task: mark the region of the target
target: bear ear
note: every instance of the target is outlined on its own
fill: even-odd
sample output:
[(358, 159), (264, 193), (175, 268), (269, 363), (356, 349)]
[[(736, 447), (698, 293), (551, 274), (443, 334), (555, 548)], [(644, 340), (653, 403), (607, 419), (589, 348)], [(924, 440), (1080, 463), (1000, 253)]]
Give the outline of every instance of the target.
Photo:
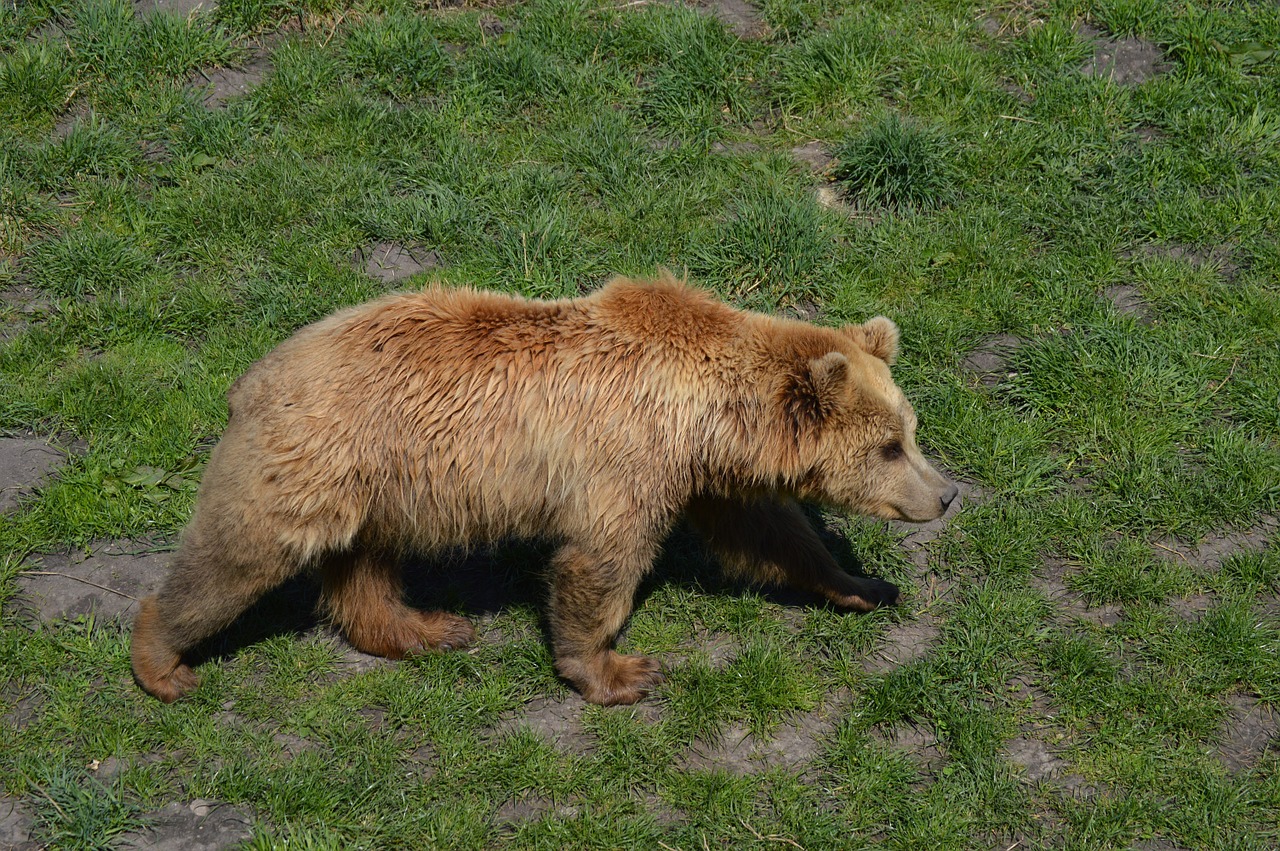
[(893, 364), (897, 357), (900, 336), (899, 329), (893, 321), (883, 316), (877, 316), (860, 325), (845, 326), (844, 332), (850, 336), (860, 348), (889, 365)]
[(783, 396), (783, 405), (795, 422), (810, 427), (819, 427), (839, 405), (844, 385), (848, 381), (849, 362), (845, 355), (835, 350), (825, 355), (801, 364), (799, 373), (794, 376)]
[(849, 363), (845, 355), (835, 350), (821, 357), (809, 361), (809, 377), (813, 395), (823, 410), (827, 410), (832, 407), (848, 377)]

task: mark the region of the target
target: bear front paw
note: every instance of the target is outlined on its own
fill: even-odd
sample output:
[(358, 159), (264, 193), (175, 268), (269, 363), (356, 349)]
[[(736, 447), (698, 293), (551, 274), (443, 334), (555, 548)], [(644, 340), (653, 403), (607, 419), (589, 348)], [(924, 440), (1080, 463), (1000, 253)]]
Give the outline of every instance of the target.
[(606, 706), (634, 704), (650, 691), (665, 680), (660, 663), (652, 657), (622, 655), (612, 651), (606, 651), (586, 666), (583, 675), (569, 678), (579, 689), (586, 701)]
[(861, 611), (870, 611), (883, 606), (896, 605), (903, 599), (897, 586), (885, 581), (867, 578), (857, 578), (855, 588), (827, 594), (831, 601), (837, 605)]

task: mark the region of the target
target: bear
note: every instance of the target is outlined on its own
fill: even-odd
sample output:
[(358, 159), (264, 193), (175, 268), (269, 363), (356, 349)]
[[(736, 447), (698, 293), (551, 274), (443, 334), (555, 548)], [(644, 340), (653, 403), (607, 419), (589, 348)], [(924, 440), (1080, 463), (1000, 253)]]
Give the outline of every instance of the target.
[(265, 593), (305, 570), (318, 576), (327, 617), (359, 651), (391, 658), (464, 647), (475, 638), (470, 621), (454, 613), (413, 609), (404, 602), (403, 557), (525, 536), (553, 543), (547, 623), (556, 671), (590, 703), (632, 704), (664, 680), (656, 659), (618, 654), (612, 646), (633, 608), (633, 597), (665, 539), (683, 517), (703, 537), (726, 571), (764, 583), (789, 584), (856, 611), (896, 603), (900, 592), (889, 582), (847, 574), (826, 549), (799, 504), (818, 503), (865, 515), (920, 522), (941, 517), (958, 488), (929, 464), (916, 444), (917, 418), (889, 373), (899, 347), (899, 328), (885, 316), (837, 328), (736, 309), (667, 272), (650, 279), (616, 278), (585, 298), (541, 301), (489, 291), (433, 285), (419, 292), (389, 295), (306, 326), (255, 363), (228, 391), (228, 426), (209, 459), (189, 522), (161, 590), (141, 602), (132, 633), (132, 668), (140, 686), (167, 703), (197, 687), (188, 652), (229, 625)]

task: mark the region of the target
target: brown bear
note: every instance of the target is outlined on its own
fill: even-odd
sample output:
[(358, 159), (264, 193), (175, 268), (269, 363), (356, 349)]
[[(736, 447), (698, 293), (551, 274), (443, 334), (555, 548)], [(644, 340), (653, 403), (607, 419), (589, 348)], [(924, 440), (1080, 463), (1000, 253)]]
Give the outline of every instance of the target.
[(898, 328), (883, 316), (837, 329), (736, 310), (668, 275), (655, 280), (617, 279), (586, 298), (544, 302), (485, 291), (436, 288), (381, 298), (307, 326), (256, 363), (229, 391), (229, 424), (205, 471), (193, 516), (162, 590), (143, 601), (133, 630), (132, 669), (144, 690), (171, 702), (198, 684), (183, 655), (228, 625), (262, 595), (304, 569), (319, 574), (326, 611), (357, 649), (386, 657), (463, 647), (475, 637), (470, 622), (456, 614), (413, 610), (403, 602), (402, 556), (523, 535), (551, 540), (559, 546), (552, 563), (549, 624), (557, 671), (593, 703), (632, 704), (663, 679), (656, 659), (617, 654), (611, 647), (663, 540), (683, 515), (703, 535), (728, 570), (770, 583), (789, 583), (860, 611), (898, 600), (896, 586), (842, 572), (796, 503), (807, 500), (884, 518), (924, 521), (940, 517), (958, 490), (931, 467), (915, 445), (916, 417), (889, 374), (898, 346)]

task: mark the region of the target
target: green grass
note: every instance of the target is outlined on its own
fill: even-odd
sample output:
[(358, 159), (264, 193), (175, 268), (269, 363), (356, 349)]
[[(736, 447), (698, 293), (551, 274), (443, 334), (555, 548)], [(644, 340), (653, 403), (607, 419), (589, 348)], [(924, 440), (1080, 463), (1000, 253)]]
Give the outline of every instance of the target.
[[(1221, 758), (1242, 705), (1273, 713), (1280, 698), (1280, 541), (1257, 524), (1280, 507), (1280, 19), (1268, 4), (1119, 0), (989, 4), (945, 0), (762, 0), (760, 38), (743, 40), (691, 5), (565, 0), (451, 4), (405, 0), (223, 0), (192, 15), (136, 15), (126, 0), (34, 0), (0, 7), (0, 433), (31, 430), (85, 447), (0, 521), (0, 784), (30, 815), (33, 840), (55, 847), (116, 847), (168, 803), (212, 799), (249, 814), (249, 848), (576, 847), (1128, 848), (1146, 840), (1187, 848), (1271, 848), (1280, 842), (1280, 762), (1273, 747), (1234, 772)], [(813, 311), (828, 325), (886, 313), (904, 330), (898, 379), (916, 404), (927, 450), (976, 493), (916, 563), (900, 543), (908, 532), (866, 519), (826, 516), (841, 561), (904, 587), (904, 606), (861, 616), (722, 582), (684, 532), (672, 539), (621, 644), (668, 660), (669, 681), (638, 708), (581, 707), (555, 676), (540, 617), (544, 550), (516, 545), (493, 553), (491, 582), (507, 592), (497, 611), (477, 610), (451, 585), (442, 603), (483, 619), (476, 650), (351, 672), (340, 641), (318, 631), (268, 628), (308, 607), (281, 597), (214, 651), (197, 694), (170, 707), (144, 697), (129, 677), (127, 626), (99, 619), (33, 623), (17, 600), (24, 556), (114, 539), (170, 540), (187, 520), (206, 452), (225, 424), (225, 389), (248, 365), (304, 323), (398, 287), (437, 279), (556, 298), (664, 266), (684, 271), (744, 308)], [(1094, 51), (1082, 25), (1159, 46), (1169, 70), (1134, 87), (1079, 73)], [(438, 253), (442, 267), (392, 286), (364, 275), (350, 258), (384, 240)], [(266, 60), (260, 84), (213, 110), (202, 105), (203, 74)], [(1018, 338), (987, 384), (963, 366), (972, 351), (999, 334)], [(1014, 752), (1038, 741), (1065, 766), (1033, 781)], [(1249, 529), (1256, 545), (1197, 561), (1196, 542)], [(929, 642), (901, 666), (867, 664), (903, 634)], [(790, 151), (816, 140), (832, 161), (816, 175)], [(1145, 314), (1121, 314), (1104, 293), (1131, 286)], [(121, 770), (106, 780), (85, 767), (110, 758)]]

